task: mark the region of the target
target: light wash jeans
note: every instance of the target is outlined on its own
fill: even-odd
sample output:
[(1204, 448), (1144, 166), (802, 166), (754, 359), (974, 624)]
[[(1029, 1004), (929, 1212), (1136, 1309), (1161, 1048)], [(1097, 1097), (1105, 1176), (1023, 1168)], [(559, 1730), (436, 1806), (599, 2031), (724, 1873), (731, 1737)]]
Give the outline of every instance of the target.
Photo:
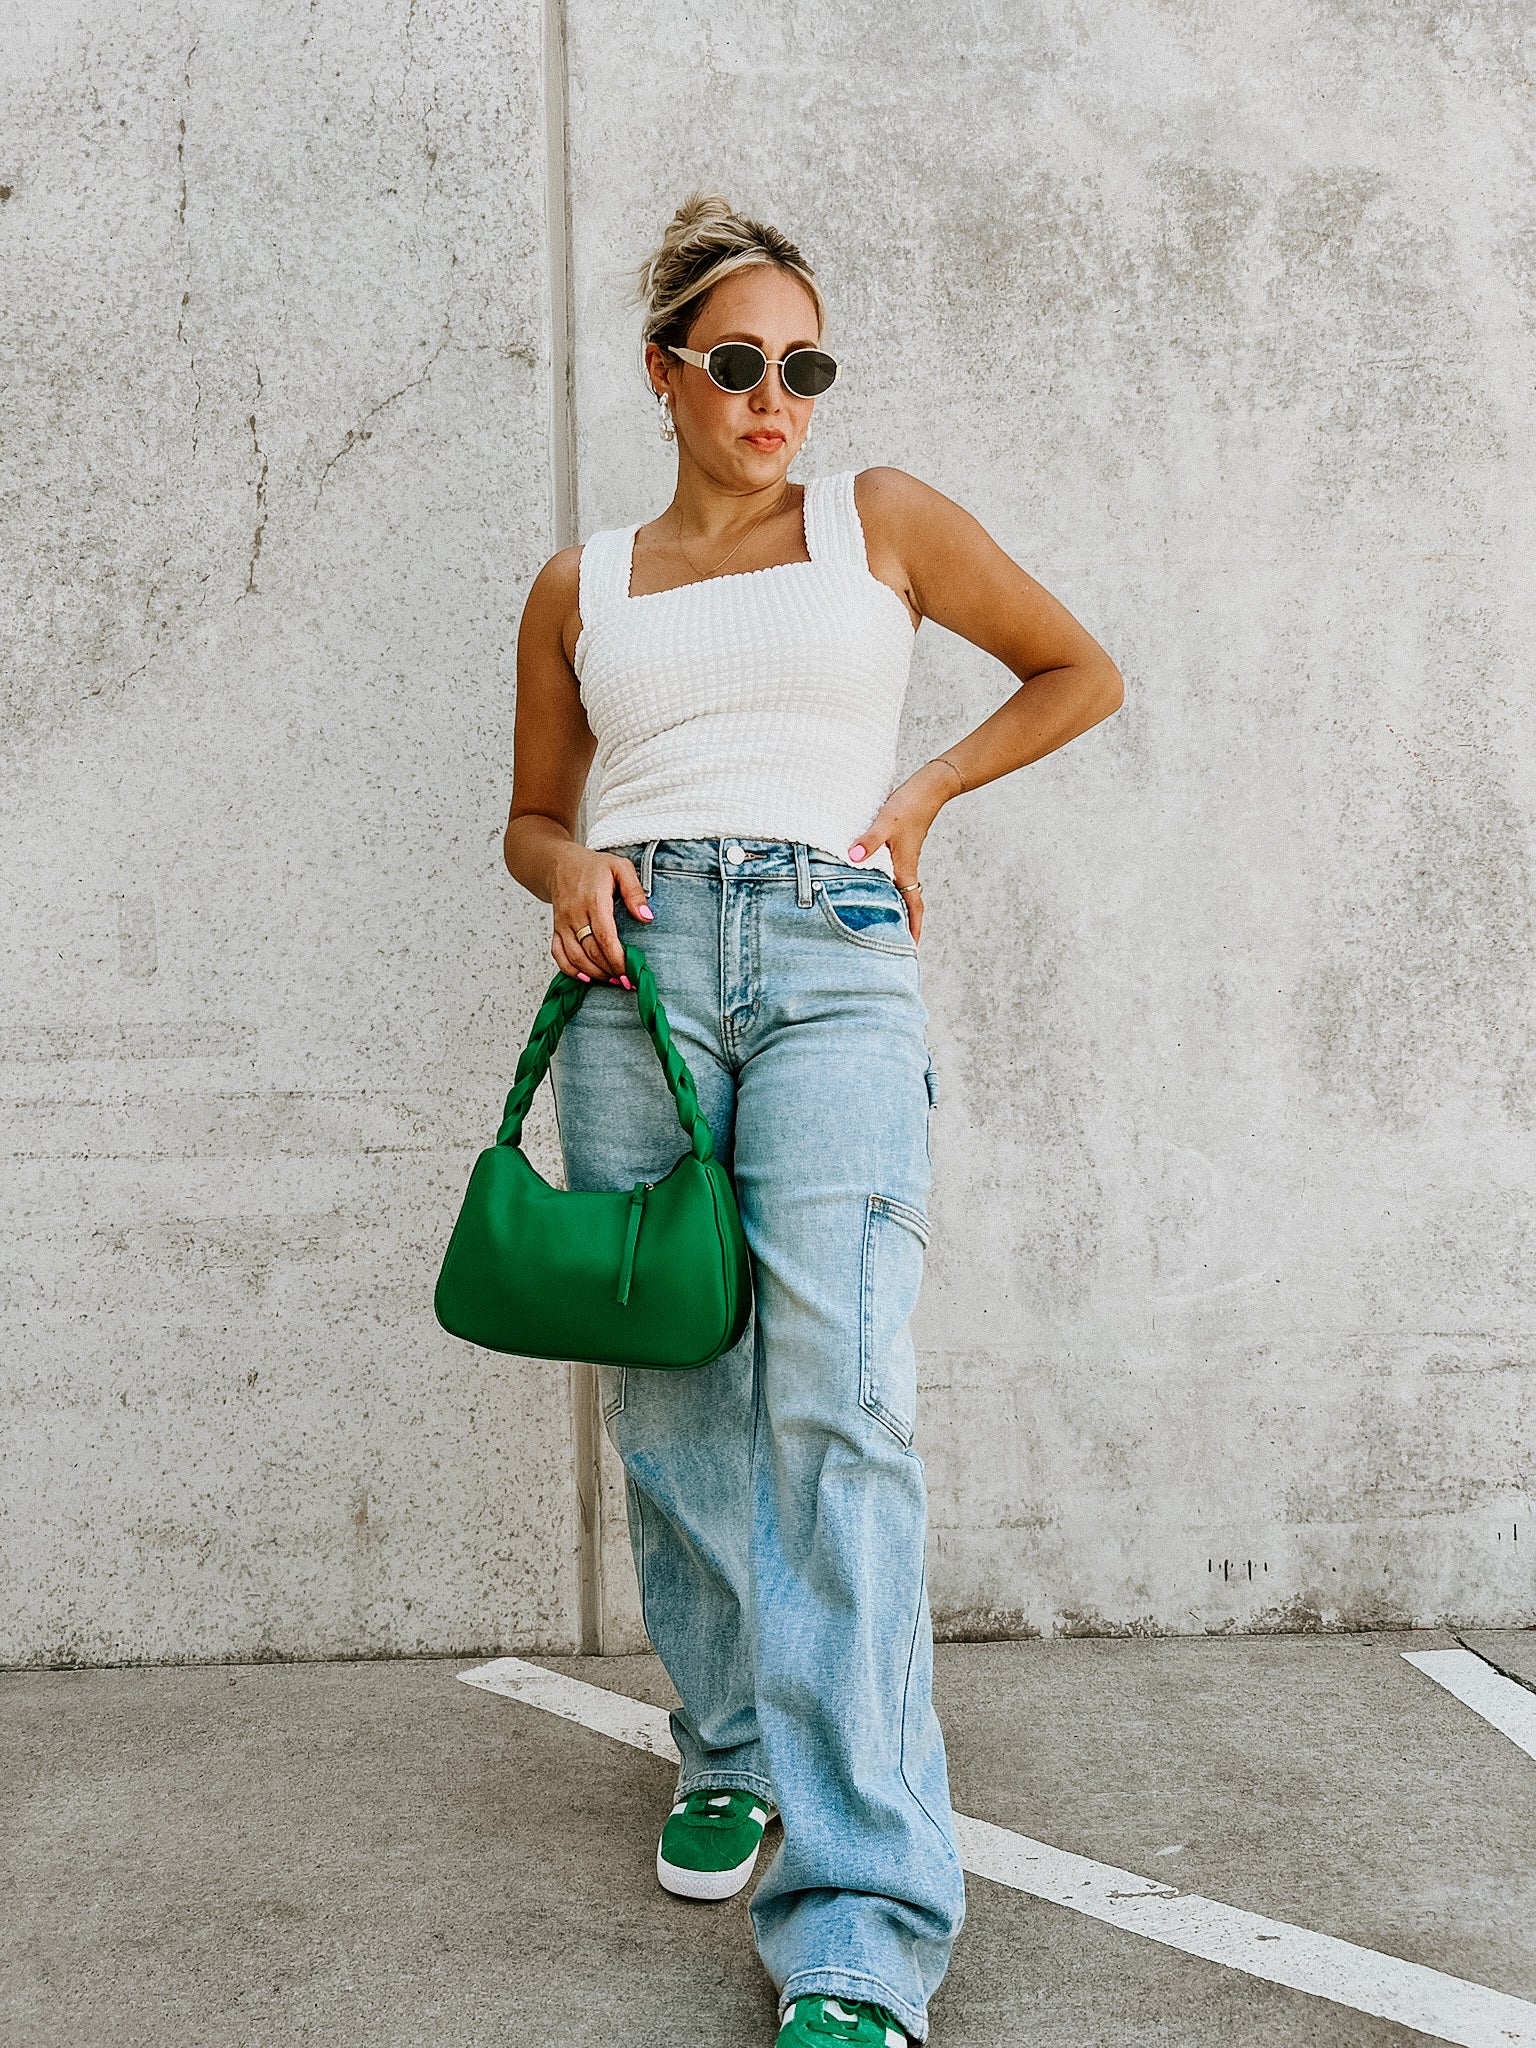
[[(739, 1345), (698, 1370), (599, 1369), (605, 1428), (624, 1462), (629, 1526), (646, 1626), (682, 1702), (671, 1723), (682, 1761), (678, 1796), (700, 1787), (749, 1789), (778, 1807), (785, 1833), (751, 1900), (755, 1942), (784, 2007), (799, 1994), (827, 1993), (886, 2004), (918, 2041), (965, 1913), (942, 1734), (931, 1703), (932, 1639), (925, 1579), (925, 1470), (913, 1446), (917, 1377), (910, 1327), (928, 1237), (929, 1119), (936, 1090), (906, 902), (888, 877), (772, 839), (684, 838), (622, 847), (648, 889), (654, 924), (615, 904), (621, 937), (642, 947), (738, 1196), (755, 1275), (755, 1315)], [(685, 1147), (664, 1078), (629, 991), (594, 982), (551, 1063), (561, 1141), (571, 1187), (615, 1190), (666, 1171)]]

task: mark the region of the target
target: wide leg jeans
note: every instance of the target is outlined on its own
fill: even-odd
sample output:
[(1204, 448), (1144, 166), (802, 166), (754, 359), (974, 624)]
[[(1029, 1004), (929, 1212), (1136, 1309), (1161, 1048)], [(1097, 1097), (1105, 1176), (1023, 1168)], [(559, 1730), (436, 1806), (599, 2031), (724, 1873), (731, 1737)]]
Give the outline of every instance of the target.
[[(696, 1371), (599, 1368), (604, 1425), (625, 1466), (628, 1519), (646, 1627), (682, 1701), (671, 1722), (682, 1760), (678, 1796), (700, 1787), (750, 1789), (777, 1806), (785, 1832), (750, 1904), (756, 1945), (785, 2005), (817, 1991), (886, 2004), (918, 2041), (965, 1912), (942, 1735), (931, 1701), (932, 1640), (925, 1574), (926, 1499), (922, 1461), (913, 1447), (917, 1381), (910, 1325), (928, 1237), (929, 1123), (935, 1091), (915, 949), (902, 897), (888, 877), (773, 839), (687, 838), (624, 846), (648, 890), (654, 923), (615, 903), (621, 937), (644, 949), (722, 1157), (733, 1173), (754, 1271), (754, 1318), (737, 1347)], [(628, 991), (595, 983), (559, 1045), (551, 1068), (567, 1178), (573, 1189), (614, 1189), (665, 1173), (685, 1146), (663, 1075)]]

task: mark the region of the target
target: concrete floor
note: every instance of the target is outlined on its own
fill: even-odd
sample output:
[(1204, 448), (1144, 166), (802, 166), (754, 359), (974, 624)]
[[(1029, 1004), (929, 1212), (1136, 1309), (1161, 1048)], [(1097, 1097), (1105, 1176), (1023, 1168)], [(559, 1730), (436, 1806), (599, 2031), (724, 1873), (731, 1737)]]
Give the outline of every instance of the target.
[[(593, 2048), (657, 2042), (700, 2048), (772, 2043), (773, 1994), (752, 1952), (745, 1897), (708, 1909), (668, 1898), (653, 1881), (654, 1840), (674, 1779), (670, 1764), (454, 1679), (478, 1660), (417, 1661), (0, 1674), (4, 1864), (0, 2033), (10, 2048), (325, 2042), (338, 2048), (392, 2048), (445, 2039), (459, 2048)], [(941, 1646), (936, 1675), (957, 1808), (1083, 1854), (1525, 1997), (1536, 1996), (1536, 1763), (1400, 1657), (1454, 1638), (1414, 1635), (1096, 1641)], [(1377, 2048), (1423, 2035), (1171, 1950), (971, 1877), (968, 1923), (932, 2013), (934, 2048), (1093, 2048), (1093, 2044)], [(660, 1705), (673, 1697), (654, 1658), (539, 1660)], [(1467, 1640), (1507, 1670), (1536, 1676), (1536, 1635), (1484, 1634)]]

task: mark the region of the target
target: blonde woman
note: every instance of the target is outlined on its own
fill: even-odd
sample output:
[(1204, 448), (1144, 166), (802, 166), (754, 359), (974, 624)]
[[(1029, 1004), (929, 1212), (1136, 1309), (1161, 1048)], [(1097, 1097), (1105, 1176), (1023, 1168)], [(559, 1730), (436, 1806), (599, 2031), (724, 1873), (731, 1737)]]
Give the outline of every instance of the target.
[[(779, 2048), (919, 2042), (965, 1912), (942, 1736), (931, 1702), (932, 1639), (926, 1588), (924, 1468), (913, 1444), (917, 1380), (910, 1326), (928, 1236), (929, 1124), (937, 1091), (918, 974), (922, 845), (942, 806), (1063, 746), (1120, 706), (1122, 679), (1106, 651), (957, 504), (894, 467), (790, 481), (819, 397), (836, 388), (821, 290), (794, 243), (704, 192), (681, 206), (642, 272), (645, 368), (677, 466), (676, 491), (662, 513), (556, 553), (533, 582), (520, 629), (513, 797), (504, 850), (511, 875), (552, 908), (554, 960), (592, 987), (554, 1057), (555, 1101), (570, 1186), (616, 1190), (664, 1173), (679, 1151), (675, 1110), (629, 991), (622, 945), (643, 946), (738, 1196), (754, 1269), (755, 1317), (740, 1345), (693, 1372), (600, 1369), (604, 1424), (624, 1464), (629, 1524), (646, 1626), (682, 1702), (672, 1719), (682, 1770), (656, 1853), (659, 1881), (683, 1897), (718, 1901), (745, 1886), (775, 1813), (784, 1832), (750, 1902), (756, 1946), (778, 1992)], [(898, 783), (895, 746), (915, 634), (926, 616), (966, 637), (1010, 669), (1020, 685), (993, 715)], [(574, 823), (594, 756), (600, 771), (584, 845)]]

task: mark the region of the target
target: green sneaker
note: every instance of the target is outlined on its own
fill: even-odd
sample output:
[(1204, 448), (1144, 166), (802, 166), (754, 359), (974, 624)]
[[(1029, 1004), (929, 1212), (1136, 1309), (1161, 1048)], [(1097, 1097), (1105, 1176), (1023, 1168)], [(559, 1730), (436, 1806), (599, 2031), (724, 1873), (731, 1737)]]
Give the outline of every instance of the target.
[(845, 2001), (829, 1995), (815, 1994), (799, 1997), (786, 2008), (775, 2048), (828, 2048), (831, 2043), (849, 2044), (849, 2048), (909, 2048), (908, 2037), (891, 2013), (877, 2004), (860, 2001)]
[(657, 1852), (657, 1876), (663, 1887), (678, 1896), (717, 1902), (731, 1897), (748, 1882), (771, 1811), (757, 1795), (739, 1789), (700, 1788), (675, 1805), (663, 1829)]

